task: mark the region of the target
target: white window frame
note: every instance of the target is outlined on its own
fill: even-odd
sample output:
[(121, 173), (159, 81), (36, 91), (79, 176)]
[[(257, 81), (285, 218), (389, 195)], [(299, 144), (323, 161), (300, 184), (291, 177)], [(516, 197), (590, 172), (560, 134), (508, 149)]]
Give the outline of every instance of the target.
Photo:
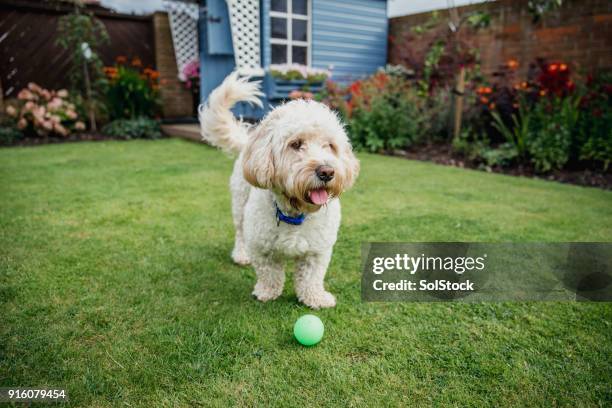
[[(272, 29), (270, 29), (270, 44), (286, 45), (287, 59), (286, 64), (292, 64), (292, 46), (306, 46), (307, 54), (306, 66), (311, 66), (312, 21), (312, 17), (311, 0), (306, 0), (307, 4), (307, 15), (297, 14), (293, 14), (292, 7), (292, 0), (286, 0), (287, 11), (285, 12), (274, 11), (270, 10), (269, 23), (272, 28), (272, 18), (275, 17), (284, 18), (287, 23), (287, 39), (272, 38)], [(307, 21), (307, 41), (298, 41), (292, 39), (292, 20), (295, 19)], [(272, 51), (270, 48), (270, 61), (272, 64)]]

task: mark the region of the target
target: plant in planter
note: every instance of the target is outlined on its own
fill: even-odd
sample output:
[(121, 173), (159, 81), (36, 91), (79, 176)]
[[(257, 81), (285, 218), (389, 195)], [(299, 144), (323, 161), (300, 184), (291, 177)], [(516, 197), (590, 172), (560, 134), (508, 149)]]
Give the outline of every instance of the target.
[(297, 64), (279, 64), (269, 66), (269, 71), (270, 77), (268, 94), (271, 99), (286, 99), (291, 97), (290, 95), (293, 91), (316, 92), (321, 90), (325, 81), (331, 77), (331, 72), (327, 70), (313, 68)]
[(200, 103), (200, 64), (199, 60), (195, 59), (186, 64), (183, 68), (181, 75), (181, 79), (185, 81), (185, 86), (191, 91), (193, 99), (193, 114), (197, 115), (198, 107)]

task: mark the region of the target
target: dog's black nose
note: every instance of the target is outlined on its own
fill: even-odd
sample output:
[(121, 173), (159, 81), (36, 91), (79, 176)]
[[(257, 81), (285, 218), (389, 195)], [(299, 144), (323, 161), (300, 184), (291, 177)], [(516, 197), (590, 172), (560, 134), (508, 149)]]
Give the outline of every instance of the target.
[(318, 178), (324, 182), (326, 183), (333, 179), (335, 171), (332, 167), (325, 165), (321, 165), (316, 168), (316, 173)]

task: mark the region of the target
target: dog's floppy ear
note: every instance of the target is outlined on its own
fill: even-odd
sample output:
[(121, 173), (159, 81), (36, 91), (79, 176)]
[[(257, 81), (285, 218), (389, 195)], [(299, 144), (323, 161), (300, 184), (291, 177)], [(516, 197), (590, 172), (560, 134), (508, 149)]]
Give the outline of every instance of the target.
[(340, 159), (343, 163), (344, 171), (343, 190), (348, 190), (354, 183), (359, 173), (360, 169), (360, 163), (358, 159), (354, 155), (352, 147), (348, 140), (343, 143), (341, 148), (345, 151), (340, 155)]
[(268, 189), (272, 187), (272, 182), (274, 175), (274, 163), (272, 149), (272, 138), (261, 125), (260, 128), (255, 130), (249, 137), (243, 153), (242, 162), (244, 178), (251, 184), (256, 187), (264, 189)]

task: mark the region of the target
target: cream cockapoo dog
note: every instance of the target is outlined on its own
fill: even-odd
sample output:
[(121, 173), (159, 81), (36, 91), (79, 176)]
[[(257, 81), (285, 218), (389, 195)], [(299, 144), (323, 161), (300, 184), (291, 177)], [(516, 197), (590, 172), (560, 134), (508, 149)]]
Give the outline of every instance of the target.
[(284, 264), (288, 257), (296, 260), (295, 287), (298, 299), (311, 308), (335, 307), (335, 297), (324, 289), (324, 279), (336, 240), (341, 217), (339, 195), (353, 184), (359, 171), (359, 165), (343, 127), (337, 116), (326, 106), (315, 101), (295, 100), (275, 108), (255, 128), (236, 120), (230, 110), (240, 100), (261, 106), (259, 84), (233, 73), (211, 94), (206, 104), (200, 107), (199, 117), (203, 139), (225, 151), (239, 153), (230, 181), (233, 217), (235, 228), (235, 245), (231, 256), (237, 264), (253, 264), (258, 278), (252, 294), (260, 301), (274, 300), (282, 294), (285, 279)]

